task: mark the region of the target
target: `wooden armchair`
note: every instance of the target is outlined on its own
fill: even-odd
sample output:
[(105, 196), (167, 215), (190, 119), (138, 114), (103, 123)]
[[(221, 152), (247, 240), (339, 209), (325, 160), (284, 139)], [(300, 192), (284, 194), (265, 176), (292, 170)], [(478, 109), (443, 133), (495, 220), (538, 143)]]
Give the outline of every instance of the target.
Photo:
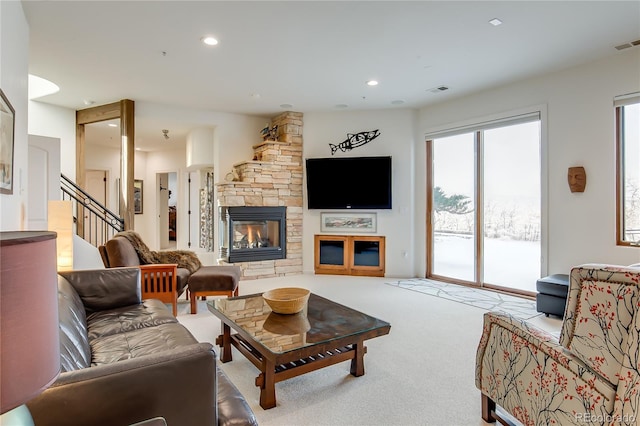
[(112, 238), (103, 246), (98, 247), (106, 268), (121, 267), (138, 267), (141, 271), (141, 291), (143, 299), (157, 299), (163, 302), (172, 304), (174, 317), (177, 314), (177, 299), (184, 292), (186, 288), (189, 272), (182, 268), (178, 268), (177, 264), (170, 263), (162, 264), (141, 264), (137, 254), (130, 243), (124, 238)]
[[(172, 251), (158, 252), (157, 262), (143, 261), (133, 244), (123, 232), (116, 235), (99, 248), (105, 267), (140, 267), (143, 272), (142, 294), (144, 298), (155, 298), (174, 305), (174, 314), (177, 310), (175, 300), (188, 288), (188, 296), (191, 300), (191, 313), (195, 314), (197, 310), (196, 297), (217, 296), (237, 296), (241, 272), (239, 267), (231, 265), (213, 266), (202, 266), (198, 260), (197, 265), (191, 261), (185, 260), (183, 254), (193, 252), (179, 251)], [(149, 276), (149, 282), (146, 282), (145, 275)], [(189, 259), (197, 258), (194, 253)], [(172, 269), (160, 269), (167, 266)], [(124, 231), (130, 233), (134, 231)]]
[(173, 315), (177, 317), (177, 301), (178, 297), (177, 282), (177, 264), (149, 264), (139, 266), (141, 273), (141, 287), (142, 299), (157, 299), (163, 302), (172, 304)]

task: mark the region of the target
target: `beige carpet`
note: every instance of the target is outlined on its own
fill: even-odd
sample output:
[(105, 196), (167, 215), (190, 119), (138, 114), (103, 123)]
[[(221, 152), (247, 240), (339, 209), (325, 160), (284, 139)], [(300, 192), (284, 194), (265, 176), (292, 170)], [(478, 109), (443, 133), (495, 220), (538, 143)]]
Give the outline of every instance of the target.
[[(241, 282), (240, 294), (255, 293), (278, 287), (298, 286), (391, 323), (391, 334), (367, 341), (368, 352), (365, 356), (365, 376), (355, 378), (349, 374), (349, 363), (345, 362), (276, 384), (277, 407), (264, 411), (259, 405), (259, 389), (253, 384), (258, 370), (234, 349), (234, 360), (221, 366), (246, 398), (261, 425), (485, 425), (480, 416), (480, 394), (474, 384), (475, 354), (482, 329), (482, 319), (485, 309), (385, 284), (390, 278), (304, 275)], [(213, 342), (220, 331), (220, 323), (206, 308), (205, 302), (199, 302), (198, 315), (190, 315), (188, 302), (181, 301), (178, 318), (200, 341)], [(535, 317), (539, 325), (551, 331), (559, 329), (560, 320)]]

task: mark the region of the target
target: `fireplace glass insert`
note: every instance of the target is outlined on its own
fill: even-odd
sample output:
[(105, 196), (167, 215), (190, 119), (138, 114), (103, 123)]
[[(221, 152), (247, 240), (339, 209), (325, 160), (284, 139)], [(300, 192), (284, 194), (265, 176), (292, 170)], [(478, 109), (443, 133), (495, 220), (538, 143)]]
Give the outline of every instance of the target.
[(220, 207), (220, 214), (220, 252), (222, 257), (230, 263), (279, 259), (286, 258), (286, 207), (259, 207), (243, 206), (241, 207)]

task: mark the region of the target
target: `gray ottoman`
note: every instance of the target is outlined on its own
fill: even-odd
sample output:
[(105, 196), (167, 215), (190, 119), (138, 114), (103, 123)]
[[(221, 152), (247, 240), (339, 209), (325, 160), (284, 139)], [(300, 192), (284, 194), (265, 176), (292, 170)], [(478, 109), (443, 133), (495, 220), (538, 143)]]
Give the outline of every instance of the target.
[(555, 274), (537, 280), (536, 287), (538, 293), (536, 297), (536, 311), (545, 313), (547, 317), (551, 314), (556, 316), (563, 317), (569, 288), (569, 275), (565, 274)]

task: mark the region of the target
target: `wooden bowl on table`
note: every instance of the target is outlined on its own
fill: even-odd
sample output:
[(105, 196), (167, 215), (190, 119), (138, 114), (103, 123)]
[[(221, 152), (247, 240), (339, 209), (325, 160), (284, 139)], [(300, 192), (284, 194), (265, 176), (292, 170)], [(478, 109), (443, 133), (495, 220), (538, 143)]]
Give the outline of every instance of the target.
[(263, 293), (263, 297), (266, 302), (271, 308), (273, 312), (280, 314), (294, 314), (303, 310), (307, 303), (310, 294), (309, 290), (302, 288), (288, 287), (286, 288), (279, 288), (270, 290)]

